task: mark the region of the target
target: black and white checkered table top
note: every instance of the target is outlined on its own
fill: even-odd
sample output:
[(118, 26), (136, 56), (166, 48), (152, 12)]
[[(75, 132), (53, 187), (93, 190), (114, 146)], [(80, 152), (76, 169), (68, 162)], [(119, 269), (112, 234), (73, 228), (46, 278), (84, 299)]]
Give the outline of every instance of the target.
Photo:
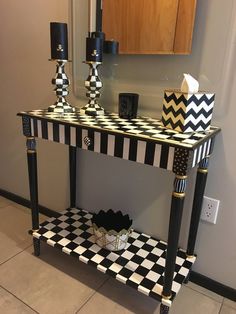
[(163, 143), (164, 142), (174, 146), (179, 146), (191, 148), (199, 145), (220, 131), (219, 127), (211, 126), (209, 130), (204, 132), (182, 133), (169, 129), (163, 126), (161, 120), (148, 117), (139, 117), (130, 120), (126, 119), (121, 119), (117, 113), (110, 113), (106, 112), (105, 115), (97, 116), (81, 115), (78, 109), (73, 113), (68, 113), (60, 114), (46, 111), (48, 109), (42, 109), (38, 110), (34, 110), (25, 112), (21, 112), (17, 115), (26, 116), (44, 119), (47, 121), (56, 121), (74, 126), (78, 125), (96, 129), (100, 131), (104, 129), (113, 133), (124, 134), (131, 137), (150, 139), (150, 140)]
[(76, 257), (84, 263), (93, 265), (100, 271), (108, 274), (115, 278), (121, 282), (134, 288), (139, 291), (160, 301), (169, 302), (169, 307), (178, 292), (183, 282), (196, 259), (195, 257), (187, 258), (185, 252), (179, 249), (177, 254), (174, 278), (172, 286), (172, 296), (169, 301), (163, 300), (161, 296), (163, 287), (166, 251), (167, 245), (165, 242), (155, 239), (148, 235), (134, 231), (130, 235), (126, 249), (116, 252), (109, 251), (98, 246), (95, 242), (91, 221), (92, 215), (86, 211), (74, 208), (62, 212), (60, 217), (54, 218), (50, 218), (41, 224), (39, 231), (33, 232), (33, 237), (37, 238), (47, 243), (48, 245), (59, 248), (63, 252)]

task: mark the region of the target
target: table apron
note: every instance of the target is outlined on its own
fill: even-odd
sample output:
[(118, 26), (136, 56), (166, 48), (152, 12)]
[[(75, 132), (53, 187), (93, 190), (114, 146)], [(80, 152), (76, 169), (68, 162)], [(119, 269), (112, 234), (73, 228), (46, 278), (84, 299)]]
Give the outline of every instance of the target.
[(180, 175), (186, 175), (190, 169), (194, 167), (212, 151), (213, 138), (209, 138), (199, 146), (196, 148), (191, 150), (183, 147), (174, 147), (164, 143), (158, 143), (154, 141), (129, 137), (123, 134), (110, 134), (106, 131), (100, 131), (89, 128), (78, 127), (74, 126), (27, 117), (23, 117), (23, 132), (25, 136), (30, 136), (44, 139), (99, 153), (105, 154), (109, 156), (116, 157), (168, 170)]

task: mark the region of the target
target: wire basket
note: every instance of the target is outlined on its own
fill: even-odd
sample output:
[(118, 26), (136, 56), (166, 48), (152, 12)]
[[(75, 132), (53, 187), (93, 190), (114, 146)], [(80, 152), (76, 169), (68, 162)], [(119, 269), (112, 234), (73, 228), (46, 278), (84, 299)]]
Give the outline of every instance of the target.
[(102, 210), (97, 214), (93, 214), (92, 221), (93, 230), (95, 237), (95, 242), (101, 247), (107, 249), (111, 251), (117, 251), (125, 249), (129, 236), (132, 231), (131, 227), (132, 221), (128, 215), (123, 215), (122, 211), (114, 212), (111, 208), (106, 212)]
[(102, 227), (98, 228), (95, 223), (94, 225), (93, 223), (93, 229), (95, 237), (95, 242), (101, 247), (107, 249), (111, 251), (118, 251), (124, 249), (125, 249), (130, 233), (131, 235), (132, 229), (127, 230), (123, 229), (122, 231), (118, 232), (114, 231), (116, 230), (111, 230), (107, 231)]

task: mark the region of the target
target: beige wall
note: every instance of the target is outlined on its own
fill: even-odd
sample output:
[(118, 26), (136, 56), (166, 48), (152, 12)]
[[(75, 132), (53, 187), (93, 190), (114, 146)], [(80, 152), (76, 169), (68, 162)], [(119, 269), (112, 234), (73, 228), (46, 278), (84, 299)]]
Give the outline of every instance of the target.
[[(16, 113), (22, 110), (29, 110), (33, 108), (44, 108), (53, 103), (55, 98), (52, 89), (51, 80), (55, 72), (55, 65), (48, 61), (50, 54), (50, 48), (49, 25), (50, 21), (57, 21), (68, 22), (68, 0), (42, 0), (38, 1), (24, 0), (19, 1), (11, 0), (0, 0), (0, 9), (1, 46), (0, 53), (1, 66), (0, 75), (1, 79), (0, 136), (1, 153), (0, 158), (0, 188), (4, 189), (22, 196), (28, 198), (28, 190), (25, 139), (22, 135), (20, 118), (16, 117)], [(38, 140), (38, 146), (39, 156), (38, 160), (39, 166), (39, 187), (40, 203), (53, 209), (64, 209), (68, 204), (68, 188), (67, 149), (57, 144), (51, 144)]]
[[(236, 65), (235, 57), (236, 13), (236, 4), (234, 0), (198, 0), (198, 4), (192, 54), (188, 56), (129, 56), (105, 57), (101, 71), (104, 84), (102, 102), (106, 109), (117, 111), (118, 92), (138, 92), (140, 96), (139, 114), (150, 115), (154, 117), (160, 117), (162, 107), (163, 89), (171, 87), (180, 87), (183, 72), (190, 73), (199, 80), (201, 89), (216, 91), (216, 101), (214, 111), (214, 123), (222, 126), (222, 133), (217, 138), (214, 154), (210, 163), (208, 182), (205, 195), (221, 200), (217, 224), (213, 225), (202, 222), (200, 224), (196, 250), (198, 257), (194, 270), (236, 289), (236, 249), (235, 245), (236, 237), (236, 212), (235, 207), (236, 173), (235, 167), (236, 151), (233, 131), (236, 112), (235, 101), (236, 93), (234, 76)], [(95, 211), (109, 208), (120, 209), (129, 213), (132, 217), (136, 228), (152, 235), (167, 239), (167, 225), (172, 187), (173, 175), (164, 171), (126, 161), (99, 155), (89, 152), (80, 152), (78, 170), (78, 204), (82, 207)], [(78, 99), (78, 106), (85, 102), (84, 94), (83, 79), (87, 76), (88, 68), (80, 63), (84, 58), (84, 50), (83, 39), (86, 33), (86, 17), (86, 8), (80, 9), (84, 5), (83, 0), (75, 0), (76, 5), (74, 11), (78, 15), (74, 16), (75, 34), (75, 58), (74, 62), (75, 72), (74, 88)], [(180, 242), (181, 246), (186, 247), (187, 234), (190, 216), (189, 211), (191, 204), (192, 192), (188, 191), (186, 200)], [(191, 190), (195, 173), (191, 173), (188, 186)]]
[[(236, 277), (235, 273), (236, 257), (235, 243), (236, 237), (236, 212), (234, 206), (234, 195), (236, 188), (236, 173), (234, 165), (236, 157), (236, 151), (231, 134), (236, 112), (234, 101), (235, 96), (234, 63), (230, 63), (230, 52), (234, 56), (235, 42), (231, 37), (235, 26), (230, 24), (235, 13), (234, 0), (199, 0), (198, 10), (192, 56), (120, 56), (114, 59), (110, 57), (106, 58), (103, 69), (104, 89), (103, 104), (108, 109), (116, 110), (118, 91), (131, 91), (140, 93), (140, 113), (160, 117), (163, 88), (179, 86), (183, 72), (190, 72), (198, 78), (203, 88), (217, 91), (217, 99), (214, 114), (214, 122), (222, 126), (223, 131), (216, 143), (215, 152), (210, 165), (206, 195), (220, 199), (221, 203), (217, 225), (201, 223), (196, 250), (199, 256), (194, 270), (232, 287), (236, 288)], [(64, 0), (37, 1), (23, 0), (19, 1), (9, 0), (1, 0), (0, 5), (1, 48), (0, 52), (1, 62), (1, 70), (0, 143), (1, 147), (0, 162), (0, 188), (10, 191), (24, 197), (28, 197), (28, 189), (25, 154), (25, 140), (21, 134), (21, 120), (15, 116), (18, 111), (36, 108), (45, 108), (55, 100), (50, 82), (56, 67), (46, 59), (50, 56), (49, 41), (49, 21), (68, 21), (68, 1)], [(80, 152), (78, 162), (78, 204), (82, 207), (94, 210), (105, 208), (121, 209), (130, 213), (137, 228), (153, 235), (166, 238), (167, 234), (166, 224), (168, 220), (169, 207), (173, 176), (162, 170), (87, 152)], [(62, 145), (38, 140), (39, 160), (39, 181), (40, 203), (53, 209), (60, 210), (68, 206), (68, 187), (67, 148)], [(78, 100), (70, 100), (79, 105), (85, 101), (83, 81), (87, 74), (87, 67), (80, 62), (84, 59), (84, 34), (86, 26), (77, 25), (78, 21), (74, 18), (75, 28), (74, 36), (79, 44), (74, 48), (75, 92)], [(189, 218), (189, 207), (192, 193), (188, 193), (186, 202), (180, 244), (185, 247)], [(86, 22), (85, 0), (76, 0), (77, 5), (74, 9), (79, 11), (81, 22)], [(189, 188), (191, 188), (194, 174), (190, 175)]]

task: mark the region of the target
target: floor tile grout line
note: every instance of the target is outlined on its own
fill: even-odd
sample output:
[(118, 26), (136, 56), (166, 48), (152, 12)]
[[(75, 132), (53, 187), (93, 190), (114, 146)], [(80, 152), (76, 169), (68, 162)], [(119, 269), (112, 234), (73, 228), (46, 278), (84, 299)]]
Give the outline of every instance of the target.
[(2, 206), (0, 204), (0, 210), (5, 209), (5, 208), (9, 207), (9, 205), (15, 206), (13, 205), (15, 204), (10, 203), (8, 204), (6, 204)]
[(222, 300), (221, 306), (219, 310), (218, 314), (220, 314), (223, 307), (223, 302)]
[(0, 285), (1, 288), (10, 294), (19, 301), (25, 305), (33, 311), (38, 314), (41, 314), (38, 312), (26, 303), (21, 299), (19, 298), (13, 293), (4, 287), (5, 286)]
[[(228, 298), (224, 298), (222, 304), (224, 306), (229, 307), (229, 308), (234, 310), (235, 312), (236, 308), (230, 304), (225, 303), (225, 301), (224, 300)], [(234, 301), (233, 301), (231, 302), (236, 302)]]
[(0, 209), (7, 207), (9, 207), (7, 206), (11, 203), (7, 204), (3, 204), (1, 205), (0, 203)]
[(83, 307), (87, 304), (100, 289), (105, 285), (110, 278), (107, 278), (94, 292), (79, 308), (75, 313), (76, 314), (78, 314)]
[[(192, 290), (193, 290), (193, 291), (205, 296), (216, 302), (221, 303), (223, 303), (223, 300), (221, 301), (216, 300), (215, 298), (211, 296), (206, 294), (206, 293), (203, 292), (193, 288), (189, 286), (186, 285), (184, 286)], [(223, 296), (222, 298), (224, 299)]]
[(26, 250), (32, 246), (32, 245), (33, 244), (29, 245), (25, 248), (19, 252), (12, 256), (6, 260), (0, 263), (0, 267), (12, 259)]

